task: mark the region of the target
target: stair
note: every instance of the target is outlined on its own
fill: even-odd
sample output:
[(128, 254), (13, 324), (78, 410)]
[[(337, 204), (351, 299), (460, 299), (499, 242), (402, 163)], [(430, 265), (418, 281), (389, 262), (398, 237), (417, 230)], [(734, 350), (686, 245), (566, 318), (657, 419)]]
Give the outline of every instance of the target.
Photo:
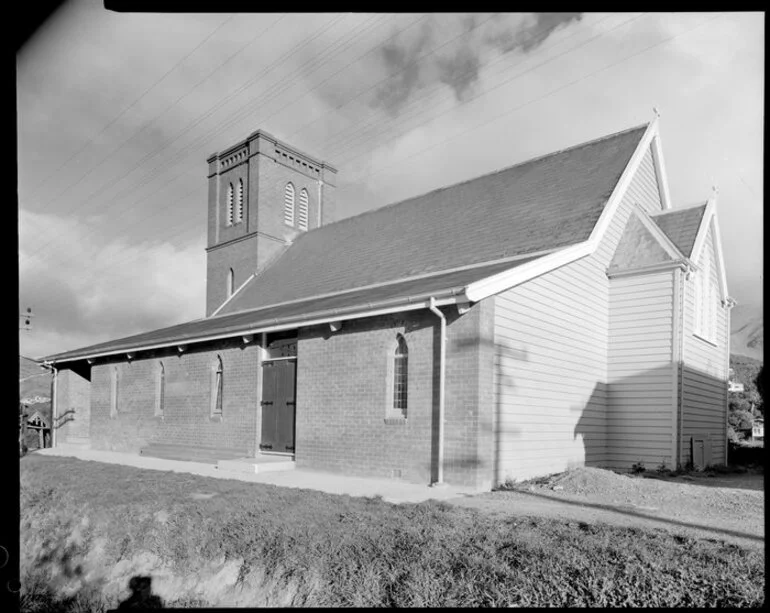
[(245, 450), (237, 449), (205, 447), (201, 446), (190, 446), (155, 443), (151, 443), (140, 450), (140, 455), (150, 457), (182, 461), (191, 461), (211, 464), (216, 465), (221, 460), (232, 460), (246, 456)]
[(219, 461), (217, 465), (220, 470), (234, 472), (259, 473), (283, 471), (293, 470), (295, 467), (294, 456), (279, 455), (260, 454), (256, 457), (242, 457), (235, 459), (224, 459)]

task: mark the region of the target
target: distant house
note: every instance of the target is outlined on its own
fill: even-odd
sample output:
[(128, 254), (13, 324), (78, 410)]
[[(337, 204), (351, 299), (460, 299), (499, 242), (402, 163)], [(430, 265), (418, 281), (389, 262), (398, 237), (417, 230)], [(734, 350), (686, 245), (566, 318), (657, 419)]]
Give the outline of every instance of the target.
[(220, 458), (282, 453), (299, 467), (420, 482), (448, 482), (486, 489), (507, 479), (522, 479), (584, 465), (629, 469), (633, 464), (725, 463), (730, 306), (714, 199), (686, 208), (671, 208), (657, 120), (350, 218), (333, 221), (335, 169), (260, 130), (209, 159), (206, 318), (47, 357), (56, 370), (57, 442), (139, 453), (209, 454)]
[(752, 431), (752, 439), (764, 439), (764, 422), (763, 418), (756, 418), (753, 420)]
[(744, 385), (745, 384), (733, 381), (728, 381), (728, 392), (733, 393), (740, 393), (744, 392)]

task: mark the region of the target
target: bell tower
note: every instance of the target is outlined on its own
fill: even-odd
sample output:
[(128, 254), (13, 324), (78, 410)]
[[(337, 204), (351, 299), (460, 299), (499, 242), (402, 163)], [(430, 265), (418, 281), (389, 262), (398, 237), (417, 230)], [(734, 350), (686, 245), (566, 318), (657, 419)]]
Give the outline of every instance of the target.
[(281, 253), (302, 233), (334, 221), (334, 192), (337, 170), (328, 164), (301, 152), (261, 130), (257, 130), (245, 139), (208, 158), (208, 210), (206, 304), (206, 317), (210, 316), (253, 274), (259, 272)]

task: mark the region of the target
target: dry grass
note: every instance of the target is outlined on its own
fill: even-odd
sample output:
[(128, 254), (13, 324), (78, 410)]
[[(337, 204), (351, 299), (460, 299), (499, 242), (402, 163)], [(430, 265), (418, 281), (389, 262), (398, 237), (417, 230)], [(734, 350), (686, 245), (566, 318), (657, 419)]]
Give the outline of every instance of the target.
[(497, 519), (437, 502), (396, 506), (377, 499), (365, 499), (59, 458), (32, 456), (21, 460), (23, 610), (32, 611), (65, 610), (106, 610), (128, 597), (126, 586), (132, 575), (152, 576), (152, 589), (169, 606), (200, 604), (219, 606), (761, 606), (764, 601), (764, 561), (763, 554), (720, 543), (625, 529), (542, 520)]

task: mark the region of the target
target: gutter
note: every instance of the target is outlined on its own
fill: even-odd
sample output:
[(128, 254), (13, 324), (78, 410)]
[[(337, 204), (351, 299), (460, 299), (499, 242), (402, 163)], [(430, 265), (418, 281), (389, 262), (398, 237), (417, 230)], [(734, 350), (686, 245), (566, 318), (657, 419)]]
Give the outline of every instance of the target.
[(67, 362), (156, 349), (224, 339), (238, 336), (286, 330), (344, 320), (355, 319), (418, 309), (430, 308), (430, 300), (435, 300), (436, 305), (456, 304), (469, 301), (460, 288), (443, 291), (444, 297), (438, 298), (424, 294), (362, 305), (354, 309), (329, 309), (312, 314), (312, 319), (288, 319), (274, 318), (261, 325), (247, 327), (238, 327), (219, 333), (190, 338), (181, 338), (163, 341), (141, 346), (127, 346), (117, 349), (58, 358), (53, 355), (45, 361), (49, 364)]
[(436, 305), (436, 299), (431, 296), (429, 304), (429, 309), (440, 318), (440, 353), (439, 376), (439, 405), (438, 428), (438, 443), (436, 480), (430, 484), (433, 487), (445, 485), (443, 478), (444, 442), (445, 389), (446, 351), (446, 317)]

